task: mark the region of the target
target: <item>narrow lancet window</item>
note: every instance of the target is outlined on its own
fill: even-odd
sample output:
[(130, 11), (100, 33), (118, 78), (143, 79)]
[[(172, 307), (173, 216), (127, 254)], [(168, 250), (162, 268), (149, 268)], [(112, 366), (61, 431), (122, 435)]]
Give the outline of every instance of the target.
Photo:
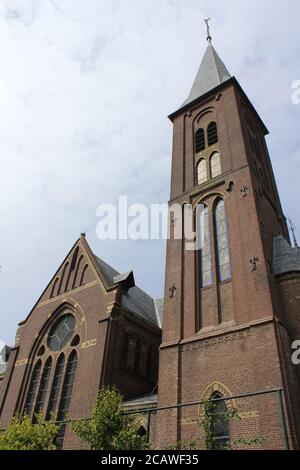
[(215, 208), (215, 226), (217, 246), (217, 255), (218, 271), (219, 281), (224, 281), (230, 279), (231, 277), (230, 259), (229, 254), (228, 242), (227, 225), (224, 200), (220, 199)]

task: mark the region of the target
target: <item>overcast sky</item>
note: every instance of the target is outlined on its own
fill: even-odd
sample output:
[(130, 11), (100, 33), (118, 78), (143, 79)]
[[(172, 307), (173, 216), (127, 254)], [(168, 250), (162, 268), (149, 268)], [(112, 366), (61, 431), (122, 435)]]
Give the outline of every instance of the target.
[(136, 282), (153, 296), (161, 296), (163, 292), (165, 255), (165, 243), (160, 241), (99, 241), (96, 236), (96, 209), (100, 203), (115, 203), (119, 195), (128, 195), (131, 202), (160, 203), (168, 200), (170, 175), (172, 127), (166, 116), (178, 108), (187, 96), (206, 46), (206, 35), (203, 17), (212, 16), (213, 43), (230, 72), (236, 76), (269, 129), (268, 143), (285, 213), (294, 219), (300, 238), (299, 189), (300, 167), (300, 138), (299, 125), (300, 107), (291, 103), (291, 83), (300, 78), (299, 29), (300, 3), (296, 0), (202, 0), (2, 0), (0, 4), (0, 156), (1, 160), (0, 303), (0, 339), (13, 344), (18, 321), (24, 319), (72, 245), (81, 233), (85, 232), (94, 251), (120, 271), (134, 269)]

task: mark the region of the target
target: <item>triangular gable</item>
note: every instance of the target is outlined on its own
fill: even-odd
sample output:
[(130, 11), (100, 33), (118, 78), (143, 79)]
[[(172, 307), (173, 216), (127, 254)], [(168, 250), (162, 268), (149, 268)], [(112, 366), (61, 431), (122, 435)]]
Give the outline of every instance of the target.
[[(48, 301), (92, 283), (98, 282), (103, 291), (108, 291), (115, 287), (109, 284), (86, 240), (83, 233), (75, 243), (63, 261), (31, 311), (25, 321), (31, 314), (35, 307), (43, 302)], [(24, 321), (20, 323), (21, 325)]]

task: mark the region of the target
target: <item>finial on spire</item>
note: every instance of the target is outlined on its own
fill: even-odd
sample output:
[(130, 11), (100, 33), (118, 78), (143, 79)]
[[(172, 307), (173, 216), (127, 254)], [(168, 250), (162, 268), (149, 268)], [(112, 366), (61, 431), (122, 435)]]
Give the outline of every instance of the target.
[(212, 38), (210, 32), (210, 27), (209, 22), (211, 19), (212, 18), (207, 18), (205, 19), (204, 20), (205, 24), (206, 22), (207, 32), (207, 40), (209, 43), (210, 44), (211, 44)]

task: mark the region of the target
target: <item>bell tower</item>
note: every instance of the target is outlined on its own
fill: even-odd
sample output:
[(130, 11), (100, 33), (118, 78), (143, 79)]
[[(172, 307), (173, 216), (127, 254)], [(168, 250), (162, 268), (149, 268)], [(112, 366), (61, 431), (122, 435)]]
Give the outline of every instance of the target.
[[(291, 446), (297, 448), (299, 444), (299, 380), (291, 362), (291, 336), (285, 320), (285, 312), (273, 264), (273, 243), (279, 237), (289, 244), (289, 236), (279, 197), (265, 138), (268, 130), (235, 77), (231, 75), (213, 46), (211, 35), (208, 28), (208, 45), (189, 95), (180, 108), (169, 116), (173, 124), (173, 148), (170, 205), (179, 204), (182, 208), (183, 218), (187, 217), (184, 207), (192, 207), (194, 228), (200, 233), (200, 246), (193, 250), (188, 249), (185, 234), (180, 240), (174, 236), (177, 220), (170, 215), (170, 238), (167, 245), (163, 337), (160, 353), (160, 368), (158, 406), (182, 404), (200, 400), (212, 383), (222, 383), (231, 395), (245, 394), (278, 387), (283, 388)], [(182, 422), (180, 409), (159, 424), (168, 428), (169, 441), (183, 440), (185, 431)], [(265, 446), (271, 446), (272, 438)], [(261, 421), (267, 419), (261, 414)]]

